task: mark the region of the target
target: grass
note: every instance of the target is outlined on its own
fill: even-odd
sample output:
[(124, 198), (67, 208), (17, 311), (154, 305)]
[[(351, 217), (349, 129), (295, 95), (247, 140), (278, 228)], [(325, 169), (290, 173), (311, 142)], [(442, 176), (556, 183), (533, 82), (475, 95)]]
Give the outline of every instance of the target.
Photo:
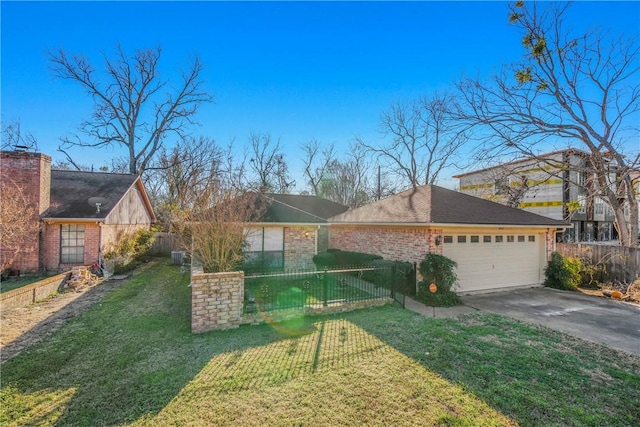
[(14, 278), (2, 280), (0, 283), (0, 293), (8, 292), (37, 282), (45, 279), (53, 275), (26, 275), (19, 278)]
[(453, 320), (431, 319), (391, 306), (317, 318), (307, 318), (276, 325), (245, 326), (235, 330), (191, 335), (188, 279), (179, 275), (179, 267), (156, 265), (139, 272), (95, 306), (28, 351), (2, 365), (0, 424), (4, 426), (23, 425), (313, 425), (447, 425), (466, 426), (500, 425), (627, 426), (639, 424), (640, 358), (494, 315), (476, 314)]
[[(266, 310), (271, 310), (302, 307), (306, 305), (318, 305), (323, 303), (325, 299), (329, 301), (343, 300), (354, 301), (375, 298), (376, 288), (371, 284), (347, 275), (326, 274), (320, 273), (308, 274), (305, 273), (291, 277), (275, 275), (272, 277), (254, 278), (245, 278), (245, 285), (255, 300), (256, 305), (255, 309), (261, 307)], [(356, 286), (350, 286), (356, 281), (373, 292), (368, 292)], [(247, 310), (250, 311), (251, 306), (247, 305)]]

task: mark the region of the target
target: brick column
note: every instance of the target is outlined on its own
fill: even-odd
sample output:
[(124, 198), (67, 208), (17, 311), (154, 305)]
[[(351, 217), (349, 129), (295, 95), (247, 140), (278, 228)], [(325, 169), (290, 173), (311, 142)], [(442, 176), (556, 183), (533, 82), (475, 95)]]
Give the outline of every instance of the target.
[(298, 227), (285, 227), (284, 232), (284, 264), (285, 270), (291, 270), (312, 269), (314, 266), (313, 261), (313, 257), (316, 253), (316, 247), (317, 227), (311, 226), (302, 226)]
[(219, 330), (237, 328), (242, 322), (244, 295), (244, 272), (203, 273), (201, 267), (195, 266), (192, 269), (191, 281), (192, 295), (192, 313), (191, 327), (193, 333), (201, 333), (213, 330)]

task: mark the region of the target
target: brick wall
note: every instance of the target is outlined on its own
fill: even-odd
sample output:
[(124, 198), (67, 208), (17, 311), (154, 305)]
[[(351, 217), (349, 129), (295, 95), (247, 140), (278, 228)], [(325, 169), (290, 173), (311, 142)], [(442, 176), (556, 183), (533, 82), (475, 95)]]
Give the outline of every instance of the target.
[(44, 299), (52, 294), (61, 290), (71, 273), (64, 273), (51, 277), (47, 278), (29, 285), (24, 286), (14, 290), (0, 294), (0, 299), (3, 312), (4, 311), (19, 307), (23, 307)]
[(552, 252), (556, 250), (556, 231), (553, 229), (549, 229), (546, 234), (546, 256), (547, 262), (550, 258)]
[(436, 237), (442, 235), (442, 230), (424, 227), (360, 226), (346, 226), (332, 224), (329, 228), (329, 247), (343, 250), (377, 254), (388, 260), (415, 262), (419, 263), (427, 253), (442, 253), (442, 244), (436, 246)]
[(284, 263), (285, 269), (297, 270), (304, 269), (309, 269), (314, 267), (312, 259), (316, 252), (317, 227), (310, 226), (304, 227), (284, 227)]
[[(39, 225), (39, 215), (49, 208), (50, 200), (51, 166), (51, 158), (43, 154), (17, 151), (1, 151), (0, 156), (0, 182), (5, 185), (14, 183), (22, 189), (23, 193), (29, 204), (34, 206), (36, 211), (31, 219)], [(28, 250), (19, 254), (11, 266), (24, 271), (37, 271), (40, 267), (39, 245), (40, 241), (39, 233), (34, 233), (33, 237), (24, 242)]]
[(99, 251), (101, 239), (101, 228), (100, 224), (92, 223), (84, 223), (84, 258), (82, 264), (60, 264), (60, 249), (61, 227), (61, 223), (52, 223), (48, 224), (44, 223), (42, 231), (41, 246), (41, 265), (43, 269), (50, 271), (60, 271), (67, 270), (76, 265), (90, 265), (94, 262), (97, 262), (99, 258)]
[(194, 265), (192, 269), (191, 279), (192, 299), (192, 308), (191, 327), (193, 333), (201, 333), (213, 330), (236, 328), (243, 322), (242, 318), (244, 298), (244, 272), (204, 273), (200, 266)]

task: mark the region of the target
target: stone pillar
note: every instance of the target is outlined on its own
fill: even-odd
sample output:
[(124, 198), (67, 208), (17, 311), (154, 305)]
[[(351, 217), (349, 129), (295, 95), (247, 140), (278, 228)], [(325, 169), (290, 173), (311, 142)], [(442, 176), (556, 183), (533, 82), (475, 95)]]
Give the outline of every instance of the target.
[(216, 273), (204, 273), (200, 267), (194, 266), (192, 270), (191, 280), (192, 296), (192, 316), (191, 327), (193, 333), (201, 333), (213, 330), (236, 328), (242, 323), (244, 295), (244, 271)]

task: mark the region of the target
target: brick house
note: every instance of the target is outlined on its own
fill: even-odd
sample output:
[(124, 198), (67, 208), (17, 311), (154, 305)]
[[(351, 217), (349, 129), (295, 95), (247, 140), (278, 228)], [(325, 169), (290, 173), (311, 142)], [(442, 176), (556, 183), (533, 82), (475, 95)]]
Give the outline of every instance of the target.
[(275, 269), (289, 270), (314, 268), (312, 257), (319, 252), (328, 249), (328, 218), (346, 211), (348, 207), (316, 196), (306, 195), (263, 193), (262, 197), (266, 204), (265, 212), (259, 220), (251, 224), (251, 230), (248, 237), (246, 252), (248, 257), (262, 263), (264, 267)]
[(140, 177), (133, 174), (120, 174), (51, 170), (51, 158), (45, 154), (20, 151), (1, 151), (0, 170), (2, 181), (12, 181), (21, 187), (26, 198), (36, 208), (38, 215), (32, 219), (40, 223), (40, 230), (33, 238), (33, 249), (26, 253), (21, 253), (14, 261), (12, 267), (24, 271), (48, 270), (53, 271), (65, 270), (76, 265), (88, 265), (98, 261), (104, 248), (124, 233), (132, 232), (140, 228), (148, 228), (155, 220), (155, 215)]
[(544, 281), (543, 270), (551, 253), (555, 248), (555, 231), (569, 227), (567, 223), (447, 189), (431, 185), (405, 191), (387, 198), (329, 218), (329, 246), (338, 249), (377, 254), (386, 259), (419, 263), (427, 253), (443, 254), (457, 262), (458, 287), (457, 292), (466, 293), (540, 284)]

